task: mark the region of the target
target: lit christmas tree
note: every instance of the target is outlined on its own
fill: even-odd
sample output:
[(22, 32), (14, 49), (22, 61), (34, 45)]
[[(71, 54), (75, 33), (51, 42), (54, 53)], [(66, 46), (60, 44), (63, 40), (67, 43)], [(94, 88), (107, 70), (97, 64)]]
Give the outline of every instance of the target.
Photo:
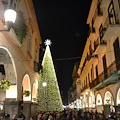
[(45, 44), (47, 45), (43, 59), (42, 64), (42, 69), (40, 71), (40, 77), (38, 83), (38, 98), (37, 96), (38, 105), (37, 109), (41, 111), (63, 111), (63, 106), (61, 96), (60, 94), (58, 85), (55, 71), (51, 55), (49, 46), (51, 43), (51, 41), (50, 40), (46, 40)]

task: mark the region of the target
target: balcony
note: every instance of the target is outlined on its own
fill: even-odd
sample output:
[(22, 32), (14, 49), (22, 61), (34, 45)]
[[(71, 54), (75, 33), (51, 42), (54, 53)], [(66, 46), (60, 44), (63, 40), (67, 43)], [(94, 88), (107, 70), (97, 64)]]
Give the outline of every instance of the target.
[(21, 44), (13, 28), (12, 29), (11, 27), (10, 32), (7, 32), (8, 36), (9, 36), (16, 46), (21, 47)]
[(94, 43), (94, 54), (98, 54), (102, 52), (105, 52), (106, 48), (107, 45), (105, 40), (100, 40), (100, 38), (98, 38)]
[(98, 55), (92, 55), (90, 60), (89, 61), (88, 66), (93, 64), (94, 63), (98, 60)]
[(40, 70), (40, 64), (35, 61), (34, 62), (34, 72), (39, 72)]
[(108, 16), (104, 24), (103, 29), (104, 34), (103, 39), (104, 40), (109, 40), (116, 35), (116, 34), (120, 29), (120, 25), (118, 15), (115, 15), (116, 19), (116, 21), (115, 22), (111, 22), (111, 24)]
[(93, 26), (96, 27), (98, 27), (99, 28), (102, 22), (103, 18), (103, 12), (101, 8), (97, 8), (95, 11), (93, 18), (93, 22), (94, 22)]
[(106, 7), (110, 2), (110, 0), (102, 0), (101, 5), (101, 7)]
[(91, 27), (89, 29), (89, 33), (88, 33), (90, 41), (91, 39), (92, 41), (95, 37), (95, 28)]
[(89, 88), (89, 85), (85, 85), (81, 90), (81, 93), (85, 90)]
[(107, 69), (107, 72), (103, 72), (96, 78), (90, 83), (90, 89), (92, 89), (94, 91), (99, 90), (111, 84), (113, 84), (117, 82), (118, 80), (118, 72), (116, 72), (117, 70), (116, 63), (115, 60), (112, 64), (111, 63)]

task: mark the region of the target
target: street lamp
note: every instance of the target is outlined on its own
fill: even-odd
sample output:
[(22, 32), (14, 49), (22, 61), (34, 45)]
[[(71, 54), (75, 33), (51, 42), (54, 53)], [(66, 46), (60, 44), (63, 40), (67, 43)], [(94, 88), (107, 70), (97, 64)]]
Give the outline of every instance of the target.
[(7, 27), (9, 29), (4, 30), (0, 30), (0, 32), (6, 32), (10, 31), (10, 30), (14, 23), (16, 19), (16, 15), (17, 15), (16, 11), (12, 9), (7, 9), (4, 13), (5, 23), (6, 21)]

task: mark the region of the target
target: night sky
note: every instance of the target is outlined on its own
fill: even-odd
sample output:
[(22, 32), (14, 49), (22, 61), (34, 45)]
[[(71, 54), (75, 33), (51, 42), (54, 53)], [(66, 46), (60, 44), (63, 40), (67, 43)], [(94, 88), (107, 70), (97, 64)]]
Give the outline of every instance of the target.
[[(43, 42), (43, 44), (46, 39), (50, 39), (52, 41), (52, 45), (50, 47), (51, 52), (56, 72), (58, 82), (60, 90), (63, 92), (63, 103), (67, 105), (68, 99), (68, 91), (69, 89), (72, 85), (72, 75), (73, 69), (75, 62), (80, 61), (88, 35), (88, 26), (86, 23), (91, 3), (92, 0), (33, 0), (34, 5), (40, 31), (41, 37)], [(42, 53), (40, 57), (42, 60)]]

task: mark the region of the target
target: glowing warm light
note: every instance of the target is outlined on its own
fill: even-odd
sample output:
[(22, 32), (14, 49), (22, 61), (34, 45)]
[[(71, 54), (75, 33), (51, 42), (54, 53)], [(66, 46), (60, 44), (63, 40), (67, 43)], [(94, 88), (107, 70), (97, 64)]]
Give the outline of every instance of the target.
[(31, 95), (28, 97), (23, 97), (23, 100), (26, 101), (30, 101), (31, 99)]
[(3, 110), (3, 105), (0, 105), (0, 110)]
[(44, 86), (42, 87), (44, 87), (48, 86), (47, 85), (46, 81), (45, 83), (44, 81), (42, 85)]
[(9, 21), (14, 23), (15, 22), (17, 13), (15, 11), (11, 9), (7, 9), (4, 14), (5, 20), (5, 22), (8, 22)]
[(80, 96), (80, 100), (81, 99), (84, 97)]
[(46, 46), (51, 45), (52, 44), (51, 40), (47, 39), (48, 40), (44, 40), (46, 41), (44, 42)]
[(6, 98), (13, 98), (13, 99), (17, 98), (17, 85), (11, 85), (9, 89), (7, 90), (6, 91)]
[(88, 94), (87, 90), (85, 94), (88, 95)]

